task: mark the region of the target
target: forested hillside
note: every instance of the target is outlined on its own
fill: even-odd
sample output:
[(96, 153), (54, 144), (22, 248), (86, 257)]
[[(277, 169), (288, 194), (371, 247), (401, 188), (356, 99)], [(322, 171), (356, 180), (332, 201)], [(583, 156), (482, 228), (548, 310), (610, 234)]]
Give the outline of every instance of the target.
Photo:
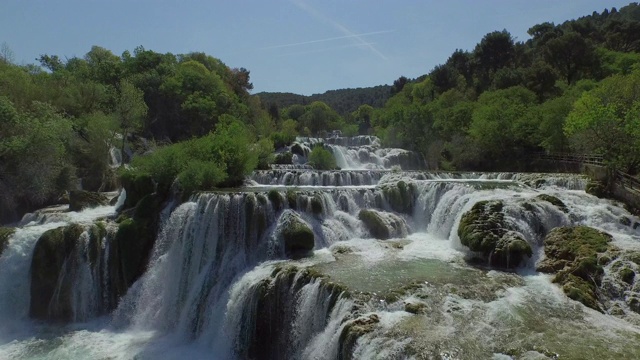
[(306, 105), (316, 101), (324, 102), (342, 116), (345, 116), (356, 110), (361, 105), (368, 105), (377, 108), (383, 107), (386, 102), (392, 95), (392, 87), (388, 85), (380, 85), (375, 87), (348, 89), (329, 90), (324, 93), (307, 96), (290, 93), (284, 93), (262, 92), (256, 94), (260, 99), (265, 107), (269, 108), (274, 105), (280, 109), (288, 107), (292, 105)]
[[(611, 166), (636, 174), (640, 160), (640, 5), (633, 3), (623, 8), (607, 10), (561, 24), (541, 23), (529, 28), (530, 39), (518, 43), (507, 30), (488, 33), (471, 51), (456, 50), (445, 62), (413, 81), (401, 76), (390, 86), (336, 90), (308, 97), (291, 94), (249, 94), (252, 87), (247, 68), (232, 68), (206, 53), (162, 54), (140, 47), (119, 55), (96, 45), (84, 56), (64, 59), (56, 55), (40, 55), (37, 65), (19, 65), (12, 63), (9, 50), (3, 48), (0, 57), (0, 221), (14, 220), (24, 211), (60, 201), (66, 191), (75, 189), (108, 190), (117, 186), (118, 176), (128, 180), (150, 177), (155, 185), (166, 191), (177, 180), (184, 191), (238, 185), (253, 168), (268, 168), (274, 150), (292, 142), (297, 135), (323, 135), (332, 130), (341, 130), (344, 135), (375, 134), (387, 145), (421, 151), (432, 168), (464, 170), (525, 170), (532, 154), (540, 151), (602, 154)], [(108, 159), (118, 148), (132, 168), (118, 170)]]
[(472, 51), (457, 50), (442, 64), (435, 67), (420, 81), (407, 83), (384, 107), (371, 115), (371, 132), (381, 137), (388, 144), (405, 147), (422, 152), (433, 167), (449, 169), (513, 170), (526, 169), (532, 154), (539, 151), (589, 153), (602, 154), (611, 165), (632, 173), (637, 172), (640, 159), (640, 20), (640, 6), (635, 2), (618, 10), (614, 8), (560, 24), (544, 23), (532, 26), (528, 32), (531, 38), (518, 43), (507, 30), (496, 31), (485, 35)]

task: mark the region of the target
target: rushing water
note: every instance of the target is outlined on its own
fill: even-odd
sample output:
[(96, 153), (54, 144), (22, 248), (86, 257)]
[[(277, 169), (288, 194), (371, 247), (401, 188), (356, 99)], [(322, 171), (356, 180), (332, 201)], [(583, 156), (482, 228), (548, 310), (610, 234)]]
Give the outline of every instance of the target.
[[(0, 257), (0, 358), (10, 359), (405, 359), (495, 359), (556, 357), (564, 359), (640, 358), (640, 315), (628, 310), (625, 317), (601, 314), (567, 298), (549, 276), (535, 272), (535, 262), (542, 256), (544, 234), (557, 226), (584, 224), (612, 233), (615, 245), (623, 249), (640, 250), (640, 230), (620, 223), (621, 216), (639, 222), (618, 204), (585, 194), (585, 178), (573, 175), (494, 173), (441, 173), (397, 170), (413, 167), (412, 157), (394, 149), (383, 149), (375, 137), (324, 139), (344, 168), (359, 169), (324, 172), (306, 169), (278, 169), (255, 172), (241, 191), (203, 193), (176, 207), (162, 223), (146, 272), (120, 299), (115, 310), (106, 315), (101, 310), (102, 283), (109, 269), (88, 266), (80, 251), (63, 272), (74, 279), (72, 307), (75, 321), (63, 325), (29, 320), (29, 270), (35, 242), (44, 231), (71, 223), (91, 224), (96, 219), (114, 214), (115, 207), (103, 207), (76, 213), (57, 211), (27, 215)], [(503, 200), (506, 224), (531, 243), (535, 255), (513, 273), (468, 265), (469, 252), (461, 243), (456, 232), (461, 216), (480, 200)], [(291, 215), (308, 225), (316, 236), (312, 256), (288, 261), (283, 232)], [(392, 229), (390, 240), (375, 240), (359, 218), (361, 209), (375, 209)], [(541, 194), (555, 195), (565, 203), (567, 212), (537, 198)], [(394, 189), (405, 183), (410, 195), (400, 207)], [(102, 239), (102, 264), (109, 264), (108, 238)], [(298, 139), (307, 152), (319, 139)], [(86, 234), (77, 243), (87, 244)]]

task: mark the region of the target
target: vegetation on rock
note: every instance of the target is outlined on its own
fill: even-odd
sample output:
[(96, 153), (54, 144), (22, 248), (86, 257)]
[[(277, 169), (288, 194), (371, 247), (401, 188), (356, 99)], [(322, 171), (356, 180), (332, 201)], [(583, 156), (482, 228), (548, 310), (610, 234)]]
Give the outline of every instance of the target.
[(308, 255), (313, 249), (315, 245), (315, 236), (310, 226), (297, 214), (290, 210), (286, 210), (281, 216), (279, 220), (282, 228), (281, 233), (284, 244), (284, 249), (287, 256), (294, 257), (299, 257)]
[(555, 206), (559, 209), (564, 212), (568, 212), (568, 209), (565, 204), (561, 200), (554, 196), (546, 194), (541, 194), (536, 197), (539, 199), (548, 202)]
[(462, 244), (466, 246), (472, 251), (481, 253), (490, 265), (507, 268), (517, 267), (522, 261), (532, 256), (532, 249), (529, 243), (518, 234), (508, 229), (504, 220), (503, 207), (503, 203), (499, 201), (482, 201), (477, 203), (467, 212), (461, 218), (458, 229), (458, 235)]
[(308, 161), (310, 165), (319, 170), (332, 170), (337, 169), (336, 161), (332, 153), (320, 145), (316, 145), (312, 150), (309, 155)]
[(9, 238), (14, 234), (15, 230), (15, 228), (4, 227), (0, 227), (0, 257), (8, 244), (8, 242)]
[(553, 229), (546, 237), (544, 241), (546, 258), (538, 266), (538, 271), (551, 272), (557, 272), (553, 281), (562, 285), (563, 291), (571, 298), (591, 308), (602, 311), (602, 306), (598, 300), (597, 294), (604, 272), (602, 265), (598, 261), (598, 257), (610, 249), (611, 235), (586, 226), (579, 226), (575, 227), (561, 227)]
[(74, 190), (69, 192), (69, 210), (74, 211), (80, 211), (84, 209), (99, 206), (107, 205), (109, 200), (105, 195), (99, 193), (80, 190)]

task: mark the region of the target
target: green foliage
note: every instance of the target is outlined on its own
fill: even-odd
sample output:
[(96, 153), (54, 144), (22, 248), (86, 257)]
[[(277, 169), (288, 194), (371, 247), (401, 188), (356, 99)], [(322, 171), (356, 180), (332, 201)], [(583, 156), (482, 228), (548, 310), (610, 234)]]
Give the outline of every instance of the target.
[(332, 153), (328, 150), (324, 149), (324, 147), (320, 145), (314, 147), (309, 155), (309, 164), (313, 166), (315, 169), (324, 170), (333, 170), (337, 168), (336, 161)]
[(610, 164), (630, 172), (636, 171), (640, 161), (640, 102), (638, 98), (640, 91), (640, 71), (635, 71), (628, 75), (615, 75), (604, 80), (594, 89), (584, 93), (576, 102), (564, 125), (565, 134), (572, 139), (572, 147), (578, 151), (601, 153)]
[(271, 153), (270, 142), (265, 139), (254, 146), (252, 136), (245, 125), (238, 120), (230, 117), (224, 117), (218, 125), (215, 132), (203, 137), (160, 148), (148, 155), (134, 158), (132, 168), (123, 172), (123, 178), (134, 178), (148, 173), (161, 189), (168, 189), (176, 178), (184, 190), (189, 193), (200, 190), (209, 190), (216, 187), (235, 186), (241, 184), (245, 176), (256, 167), (261, 156), (265, 159), (265, 152)]

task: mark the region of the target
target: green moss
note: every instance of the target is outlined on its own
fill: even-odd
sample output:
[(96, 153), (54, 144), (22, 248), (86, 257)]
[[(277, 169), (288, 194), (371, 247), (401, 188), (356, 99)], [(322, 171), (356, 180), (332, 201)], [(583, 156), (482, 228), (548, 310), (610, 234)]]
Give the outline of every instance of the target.
[(284, 241), (285, 251), (288, 256), (297, 257), (306, 255), (312, 251), (315, 245), (315, 237), (313, 232), (309, 225), (296, 214), (291, 212), (287, 212), (284, 214), (282, 235)]
[(315, 195), (310, 199), (311, 211), (316, 215), (321, 215), (323, 211), (323, 204), (320, 195)]
[(631, 285), (633, 282), (635, 278), (635, 272), (631, 269), (627, 267), (621, 269), (619, 273), (620, 277), (621, 280)]
[(73, 313), (72, 309), (70, 287), (65, 285), (59, 289), (55, 309), (50, 308), (51, 301), (58, 284), (61, 270), (66, 260), (72, 252), (78, 239), (85, 229), (77, 224), (66, 226), (46, 231), (37, 241), (33, 253), (30, 272), (31, 276), (31, 286), (30, 290), (31, 298), (29, 315), (35, 319), (50, 320), (70, 321)]
[(583, 225), (576, 227), (562, 227), (554, 229), (547, 235), (544, 241), (546, 258), (542, 265), (549, 268), (560, 269), (552, 281), (562, 285), (564, 291), (570, 298), (580, 302), (587, 306), (602, 312), (602, 308), (597, 299), (597, 289), (604, 273), (603, 264), (608, 262), (608, 256), (603, 254), (610, 249), (611, 235)]
[(274, 210), (276, 211), (280, 211), (283, 207), (283, 202), (284, 200), (282, 196), (277, 190), (273, 189), (268, 192), (267, 196), (272, 205)]
[(358, 217), (363, 223), (369, 232), (374, 238), (384, 240), (389, 239), (391, 235), (389, 230), (381, 216), (377, 211), (373, 210), (368, 210), (364, 209), (359, 212)]
[(395, 184), (386, 185), (381, 189), (387, 202), (393, 211), (406, 214), (412, 214), (414, 205), (414, 196), (416, 193), (416, 189), (415, 184), (408, 184), (404, 181), (400, 180)]
[(121, 176), (121, 183), (126, 192), (126, 198), (123, 207), (128, 208), (134, 207), (141, 199), (155, 191), (155, 186), (152, 177), (148, 174), (133, 172), (135, 171), (126, 171)]
[(585, 188), (585, 192), (592, 195), (597, 196), (595, 197), (605, 198), (609, 196), (609, 192), (605, 183), (593, 180), (590, 180), (587, 184)]
[(4, 227), (0, 227), (0, 256), (1, 256), (8, 243), (9, 238), (12, 236), (15, 231), (15, 228)]
[(619, 219), (619, 223), (624, 226), (631, 226), (632, 224), (631, 219), (625, 216), (621, 216)]
[(276, 164), (286, 165), (287, 164), (292, 164), (292, 160), (293, 154), (290, 152), (284, 152), (276, 155), (274, 162)]
[(532, 256), (532, 249), (528, 242), (516, 233), (508, 230), (504, 220), (503, 208), (504, 204), (500, 201), (481, 201), (473, 205), (471, 209), (462, 216), (458, 228), (458, 233), (461, 243), (473, 251), (480, 252), (490, 265), (494, 266), (510, 268), (517, 267), (525, 258)]
[(535, 211), (535, 207), (530, 203), (529, 202), (525, 202), (521, 204), (523, 205), (522, 206), (526, 211), (533, 212)]
[(286, 197), (289, 208), (295, 210), (297, 209), (297, 196), (296, 192), (292, 190), (288, 190), (286, 194)]
[(564, 212), (568, 212), (568, 209), (565, 204), (561, 200), (554, 196), (546, 194), (541, 194), (536, 197), (539, 199), (548, 202), (555, 206), (559, 209)]
[(426, 312), (426, 304), (422, 303), (406, 303), (404, 307), (404, 311), (414, 314), (422, 314)]

